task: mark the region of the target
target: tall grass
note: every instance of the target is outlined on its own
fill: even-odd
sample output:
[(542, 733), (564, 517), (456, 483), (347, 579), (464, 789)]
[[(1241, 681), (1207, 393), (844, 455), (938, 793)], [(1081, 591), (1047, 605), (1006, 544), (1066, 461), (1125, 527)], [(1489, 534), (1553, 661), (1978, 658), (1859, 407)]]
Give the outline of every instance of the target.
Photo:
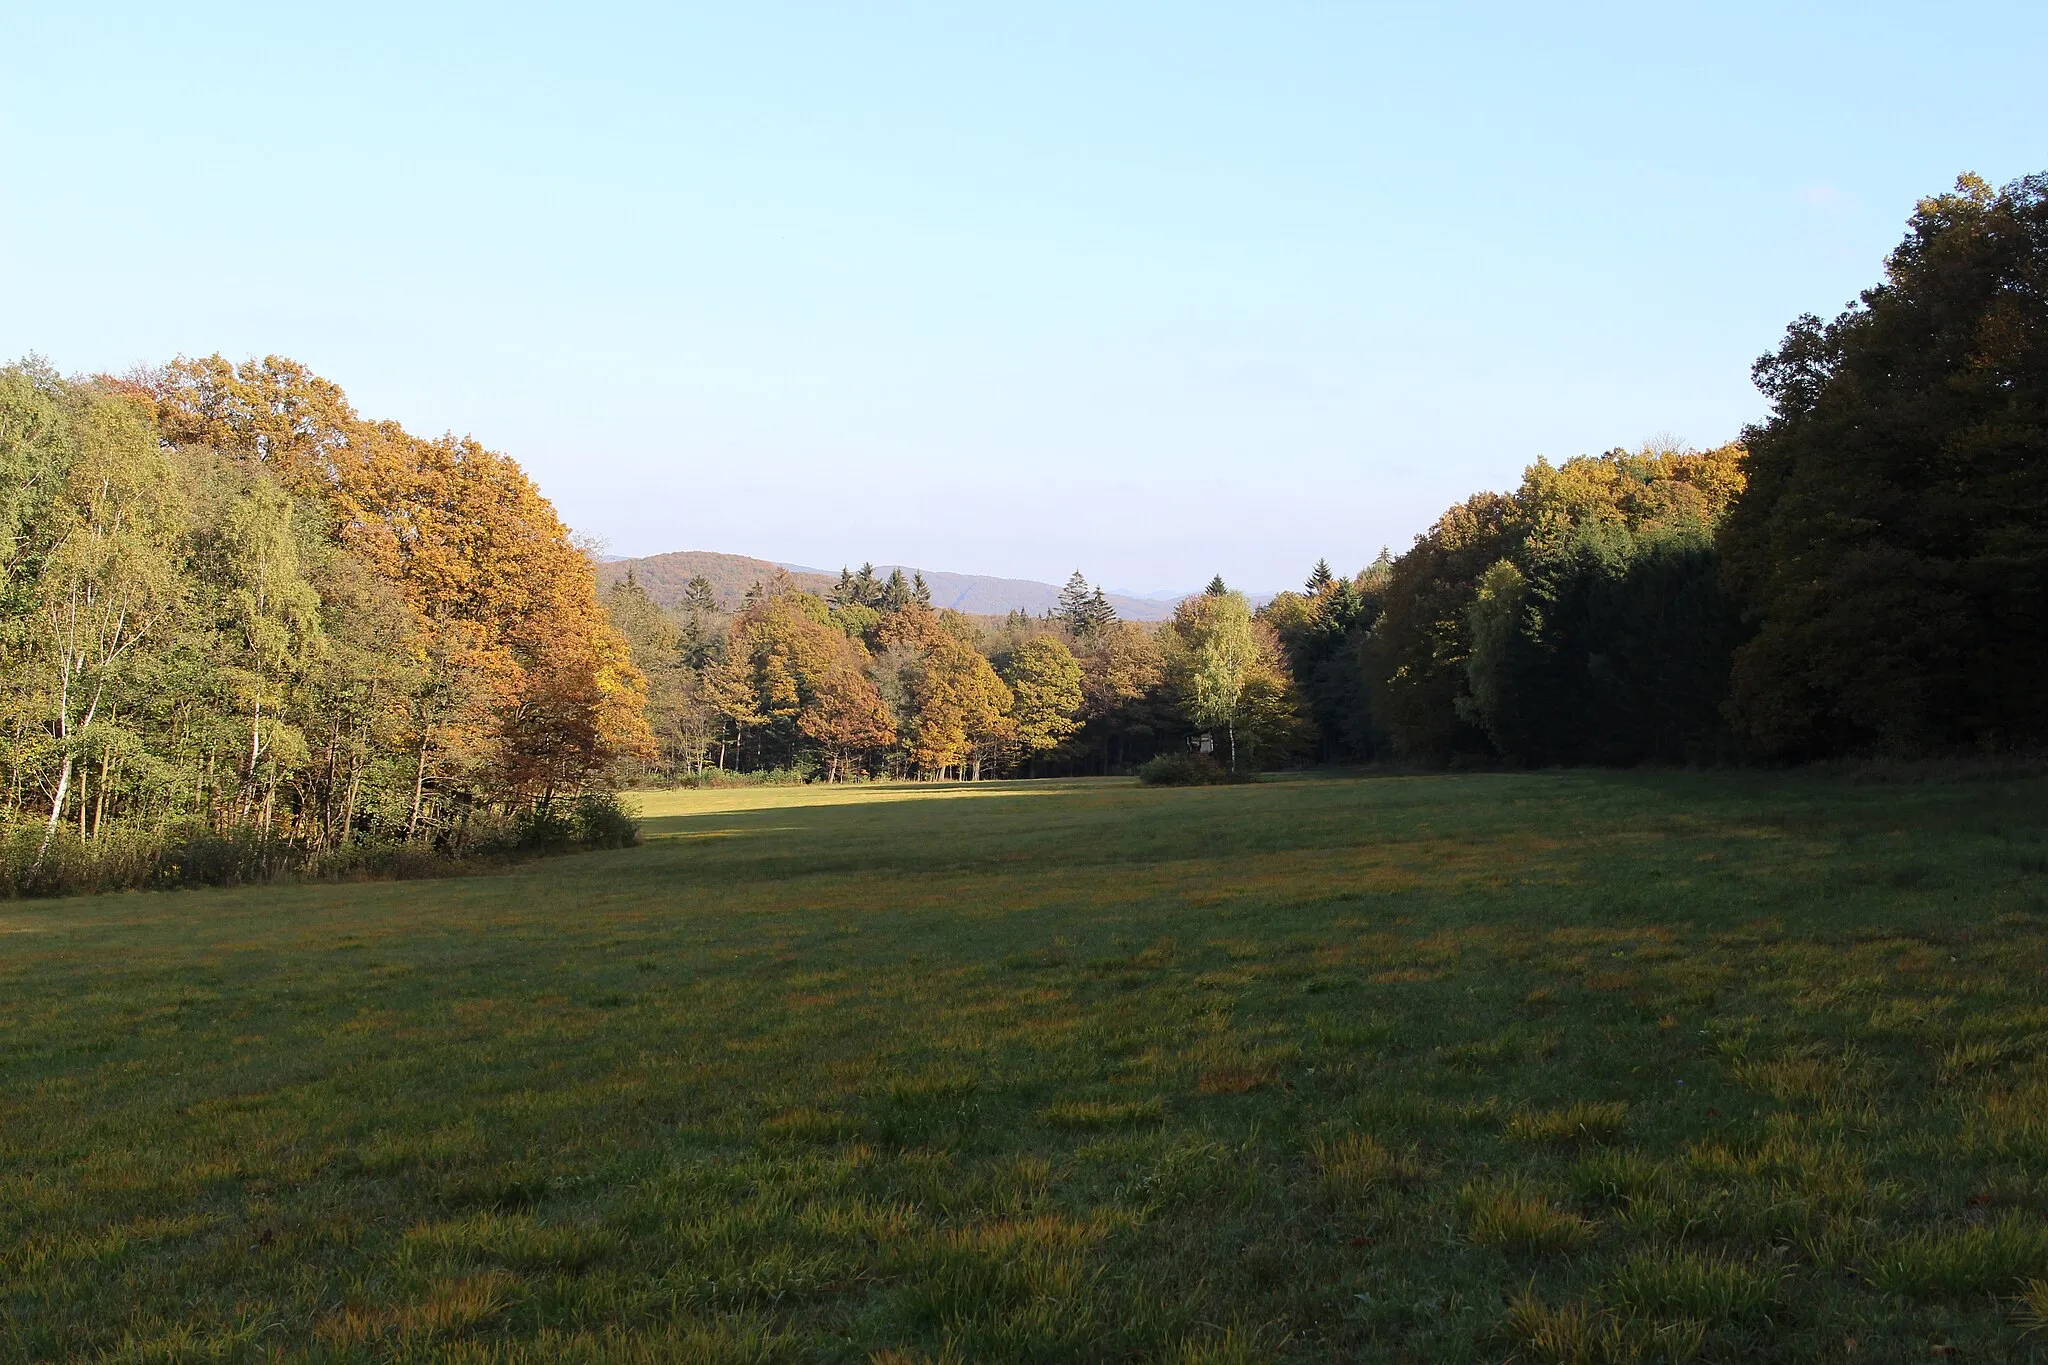
[(219, 831), (203, 825), (179, 825), (161, 829), (113, 826), (85, 840), (66, 826), (47, 837), (40, 823), (0, 827), (0, 899), (81, 895), (121, 891), (245, 885), (283, 880), (344, 881), (438, 877), (473, 873), (520, 858), (582, 850), (626, 848), (639, 842), (639, 822), (610, 793), (592, 793), (501, 816), (484, 816), (432, 843), (359, 838), (340, 846), (315, 848), (248, 828)]

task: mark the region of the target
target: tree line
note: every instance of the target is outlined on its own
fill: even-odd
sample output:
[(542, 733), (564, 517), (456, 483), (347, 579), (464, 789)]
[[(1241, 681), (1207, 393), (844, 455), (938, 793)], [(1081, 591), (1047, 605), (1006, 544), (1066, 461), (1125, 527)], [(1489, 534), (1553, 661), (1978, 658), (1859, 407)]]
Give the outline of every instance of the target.
[[(524, 838), (621, 837), (602, 803), (564, 801), (605, 787), (617, 761), (653, 750), (645, 718), (645, 681), (602, 607), (584, 554), (517, 463), (466, 438), (425, 439), (355, 412), (338, 386), (281, 357), (233, 365), (215, 355), (116, 378), (65, 379), (33, 359), (0, 371), (0, 759), (4, 875), (12, 887), (261, 874), (236, 857), (360, 859), (397, 845), (453, 852)], [(135, 864), (120, 873), (89, 870), (119, 850)], [(235, 865), (209, 873), (190, 865), (212, 857)]]
[(630, 575), (610, 588), (605, 601), (647, 682), (647, 712), (657, 751), (636, 765), (641, 781), (725, 781), (742, 774), (831, 781), (876, 777), (941, 779), (1122, 770), (1182, 745), (1191, 732), (1213, 733), (1245, 763), (1273, 763), (1301, 752), (1307, 731), (1278, 637), (1241, 595), (1221, 585), (1181, 604), (1172, 620), (1153, 627), (1120, 620), (1104, 594), (1076, 571), (1053, 610), (1038, 618), (1019, 611), (999, 620), (934, 609), (921, 579), (845, 569), (829, 593), (804, 592), (786, 574), (754, 586), (737, 612), (723, 613), (708, 582), (693, 583), (678, 607), (664, 611)]
[(2015, 751), (2048, 740), (2048, 176), (1995, 189), (1970, 176), (1919, 205), (1879, 284), (1831, 323), (1804, 316), (1753, 370), (1772, 411), (1733, 442), (1701, 451), (1666, 442), (1528, 467), (1512, 492), (1477, 494), (1449, 509), (1408, 548), (1345, 578), (1319, 562), (1303, 586), (1257, 609), (1217, 580), (1156, 629), (1122, 621), (1078, 572), (1047, 617), (986, 621), (932, 610), (920, 583), (849, 570), (821, 597), (765, 583), (729, 618), (704, 590), (669, 617), (623, 582), (608, 602), (647, 679), (658, 752), (645, 774), (671, 780), (722, 771), (924, 776), (1123, 771), (1207, 735), (1225, 768), (1317, 762), (1608, 764), (1800, 761), (1847, 755)]
[(442, 852), (624, 838), (626, 821), (602, 797), (620, 781), (981, 777), (1127, 770), (1200, 741), (1225, 769), (1307, 762), (1681, 763), (2024, 750), (2048, 734), (2048, 175), (1994, 189), (1973, 176), (1920, 203), (1880, 282), (1831, 322), (1803, 316), (1753, 372), (1772, 409), (1735, 442), (1704, 451), (1665, 445), (1531, 465), (1513, 492), (1477, 494), (1447, 511), (1408, 548), (1345, 578), (1319, 562), (1304, 586), (1257, 609), (1218, 579), (1156, 627), (1123, 621), (1079, 572), (1047, 615), (987, 619), (934, 609), (921, 580), (850, 569), (824, 594), (766, 581), (729, 613), (705, 583), (665, 611), (629, 579), (600, 594), (588, 556), (514, 461), (465, 437), (423, 438), (356, 413), (339, 387), (289, 360), (188, 359), (121, 377), (64, 378), (34, 359), (0, 372), (0, 892), (263, 875), (280, 861), (361, 867), (398, 849)]

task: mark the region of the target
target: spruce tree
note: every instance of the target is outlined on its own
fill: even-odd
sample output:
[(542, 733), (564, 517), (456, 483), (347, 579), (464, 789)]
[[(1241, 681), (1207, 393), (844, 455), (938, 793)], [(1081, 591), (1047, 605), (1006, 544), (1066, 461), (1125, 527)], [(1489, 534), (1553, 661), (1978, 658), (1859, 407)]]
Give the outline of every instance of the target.
[(854, 596), (852, 600), (854, 604), (880, 610), (883, 603), (883, 584), (877, 579), (872, 563), (864, 563), (861, 570), (853, 577)]
[(1084, 608), (1086, 625), (1083, 633), (1093, 634), (1107, 629), (1117, 623), (1117, 613), (1098, 584), (1087, 601)]
[(1064, 623), (1077, 632), (1084, 632), (1089, 626), (1089, 586), (1083, 574), (1076, 569), (1060, 592), (1053, 618)]
[(1212, 597), (1221, 597), (1229, 591), (1220, 573), (1215, 575), (1207, 586), (1204, 595)]
[(1306, 590), (1311, 596), (1319, 596), (1333, 585), (1334, 575), (1326, 558), (1321, 558), (1317, 562), (1307, 579), (1305, 584)]
[(914, 575), (912, 591), (912, 598), (918, 605), (928, 608), (932, 605), (931, 592), (921, 573), (917, 571)]

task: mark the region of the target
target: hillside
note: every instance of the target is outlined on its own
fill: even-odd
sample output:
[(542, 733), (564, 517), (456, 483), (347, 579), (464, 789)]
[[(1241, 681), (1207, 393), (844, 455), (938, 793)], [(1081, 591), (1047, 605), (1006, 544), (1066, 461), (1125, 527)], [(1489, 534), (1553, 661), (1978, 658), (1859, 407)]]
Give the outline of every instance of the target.
[[(692, 576), (708, 578), (723, 607), (735, 608), (750, 587), (785, 571), (804, 587), (824, 592), (837, 580), (837, 573), (776, 564), (743, 556), (700, 551), (682, 551), (640, 558), (609, 561), (598, 566), (600, 583), (606, 586), (623, 578), (629, 569), (655, 602), (670, 607), (680, 602)], [(1016, 609), (1041, 616), (1055, 605), (1061, 588), (1049, 583), (922, 569), (935, 606), (975, 615), (1002, 616)], [(1173, 602), (1110, 593), (1108, 598), (1122, 618), (1140, 621), (1162, 621), (1172, 616)], [(899, 566), (907, 577), (921, 571), (909, 566), (879, 565), (881, 574)]]
[[(600, 585), (606, 587), (624, 578), (630, 570), (652, 600), (665, 608), (680, 605), (692, 577), (706, 577), (724, 610), (736, 610), (749, 588), (784, 571), (778, 564), (743, 556), (701, 551), (684, 551), (645, 557), (606, 561), (596, 566)], [(803, 587), (821, 592), (829, 588), (837, 577), (796, 570), (789, 575)]]

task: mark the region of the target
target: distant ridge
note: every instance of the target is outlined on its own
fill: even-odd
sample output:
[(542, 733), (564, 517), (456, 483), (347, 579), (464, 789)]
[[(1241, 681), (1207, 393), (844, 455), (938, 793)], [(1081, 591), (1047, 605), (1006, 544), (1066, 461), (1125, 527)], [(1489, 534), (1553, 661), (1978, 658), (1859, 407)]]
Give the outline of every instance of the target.
[[(723, 609), (736, 609), (750, 587), (785, 571), (804, 589), (825, 592), (837, 581), (837, 571), (827, 572), (736, 555), (701, 551), (683, 551), (645, 557), (607, 560), (596, 565), (600, 585), (608, 586), (630, 573), (658, 605), (673, 606), (681, 602), (692, 577), (708, 579)], [(1054, 607), (1061, 588), (1042, 582), (921, 569), (936, 606), (974, 615), (1003, 616), (1016, 609), (1038, 617)], [(1172, 617), (1174, 601), (1110, 593), (1107, 598), (1123, 619), (1157, 622)], [(907, 578), (919, 571), (911, 566), (877, 565), (877, 572), (885, 575), (893, 568), (901, 568)]]
[[(743, 556), (701, 551), (685, 551), (638, 558), (611, 559), (596, 566), (599, 583), (605, 588), (625, 578), (629, 572), (655, 603), (668, 608), (680, 605), (693, 577), (706, 577), (723, 610), (737, 610), (751, 586), (772, 579), (785, 570), (775, 563)], [(836, 580), (836, 576), (794, 571), (789, 575), (804, 589), (823, 592)]]

